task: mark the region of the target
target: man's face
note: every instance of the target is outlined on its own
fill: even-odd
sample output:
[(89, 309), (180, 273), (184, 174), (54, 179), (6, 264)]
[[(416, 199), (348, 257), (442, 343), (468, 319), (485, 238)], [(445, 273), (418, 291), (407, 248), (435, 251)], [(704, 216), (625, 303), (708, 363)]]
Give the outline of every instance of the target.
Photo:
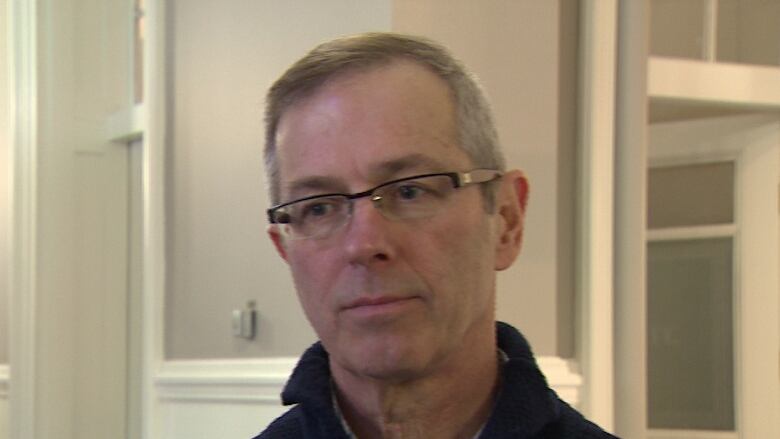
[[(392, 221), (383, 217), (367, 198), (357, 199), (350, 222), (327, 237), (296, 240), (285, 239), (273, 225), (269, 232), (281, 254), (289, 264), (303, 309), (330, 355), (332, 367), (381, 379), (406, 379), (430, 372), (469, 348), (465, 342), (492, 341), (497, 233), (497, 216), (484, 212), (481, 190), (476, 186), (457, 190), (445, 207), (432, 218)], [(317, 194), (360, 192), (392, 179), (427, 173), (471, 170), (473, 166), (467, 155), (457, 146), (456, 117), (448, 87), (437, 77), (416, 63), (399, 61), (389, 65), (336, 78), (312, 96), (286, 110), (279, 123), (277, 138), (282, 202)]]

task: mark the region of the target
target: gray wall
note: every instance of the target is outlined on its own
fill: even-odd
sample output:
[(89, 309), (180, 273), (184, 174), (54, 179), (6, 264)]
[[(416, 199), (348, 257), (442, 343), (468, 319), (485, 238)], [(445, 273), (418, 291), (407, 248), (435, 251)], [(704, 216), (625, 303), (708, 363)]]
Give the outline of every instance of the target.
[[(367, 30), (396, 30), (428, 35), (450, 46), (481, 77), (495, 107), (498, 126), (510, 166), (523, 168), (530, 177), (532, 189), (524, 252), (515, 266), (499, 276), (498, 317), (519, 326), (530, 338), (537, 353), (571, 355), (573, 334), (572, 252), (574, 127), (573, 122), (576, 31), (568, 27), (577, 12), (553, 2), (503, 0), (488, 2), (429, 0), (364, 1), (306, 2), (306, 8), (289, 2), (234, 0), (218, 3), (201, 0), (172, 3), (170, 30), (169, 79), (173, 92), (170, 103), (167, 203), (168, 288), (166, 302), (166, 355), (170, 358), (199, 358), (296, 355), (315, 338), (299, 307), (286, 265), (277, 257), (265, 235), (264, 209), (268, 204), (262, 166), (262, 96), (272, 80), (316, 42), (332, 36)], [(234, 339), (230, 333), (230, 311), (251, 300), (256, 302), (259, 315), (259, 337), (251, 343)]]
[[(297, 355), (316, 338), (299, 308), (288, 270), (267, 239), (264, 209), (268, 206), (262, 159), (263, 130), (262, 121), (263, 99), (266, 90), (285, 68), (317, 42), (344, 34), (370, 30), (390, 30), (391, 12), (389, 0), (358, 0), (290, 2), (243, 0), (192, 0), (171, 2), (169, 37), (173, 39), (168, 68), (173, 92), (168, 130), (171, 136), (167, 196), (168, 293), (166, 303), (166, 353), (169, 358)], [(230, 310), (241, 307), (250, 299), (256, 302), (259, 319), (259, 332), (256, 341), (248, 342), (231, 337)]]
[(497, 317), (520, 328), (531, 341), (536, 352), (541, 354), (573, 356), (573, 279), (574, 175), (576, 119), (576, 55), (577, 17), (576, 2), (503, 0), (486, 2), (439, 0), (395, 0), (394, 29), (429, 36), (449, 46), (480, 78), (492, 102), (500, 137), (509, 166), (523, 169), (529, 178), (531, 190), (523, 251), (513, 267), (499, 274)]
[(6, 14), (7, 0), (0, 0), (0, 364), (8, 363), (8, 338), (9, 322), (8, 303), (10, 235), (10, 171), (11, 167), (10, 160), (10, 112), (7, 104), (10, 98), (10, 80), (8, 73), (9, 65), (6, 36), (8, 31)]

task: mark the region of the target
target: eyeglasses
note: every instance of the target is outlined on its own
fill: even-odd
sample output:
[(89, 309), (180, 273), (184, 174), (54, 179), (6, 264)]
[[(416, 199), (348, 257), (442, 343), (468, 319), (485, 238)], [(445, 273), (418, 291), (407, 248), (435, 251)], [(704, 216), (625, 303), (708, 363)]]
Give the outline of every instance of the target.
[(389, 181), (366, 191), (352, 194), (331, 193), (311, 196), (274, 206), (267, 211), (269, 223), (281, 225), (282, 233), (292, 239), (325, 238), (349, 222), (353, 211), (354, 201), (360, 198), (369, 197), (373, 205), (386, 219), (395, 221), (430, 217), (436, 214), (448, 201), (456, 189), (472, 185), (490, 182), (501, 177), (501, 172), (497, 170), (478, 169), (467, 172), (433, 173), (414, 176)]

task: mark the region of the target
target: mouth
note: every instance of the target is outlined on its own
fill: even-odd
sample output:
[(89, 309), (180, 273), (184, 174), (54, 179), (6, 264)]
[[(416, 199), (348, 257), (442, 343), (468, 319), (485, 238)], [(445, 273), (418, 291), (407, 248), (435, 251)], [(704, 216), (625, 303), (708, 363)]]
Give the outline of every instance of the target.
[(421, 300), (418, 296), (401, 297), (383, 296), (377, 297), (362, 297), (355, 300), (346, 305), (342, 310), (351, 317), (358, 319), (368, 319), (387, 318), (402, 314)]

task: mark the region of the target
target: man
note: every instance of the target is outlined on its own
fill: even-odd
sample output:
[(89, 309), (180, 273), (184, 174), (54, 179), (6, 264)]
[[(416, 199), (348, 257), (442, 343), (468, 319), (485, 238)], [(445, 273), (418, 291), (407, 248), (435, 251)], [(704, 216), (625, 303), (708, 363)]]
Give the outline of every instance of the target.
[(591, 438), (610, 437), (557, 398), (539, 371), (525, 339), (512, 327), (494, 321), (496, 271), (510, 267), (520, 250), (528, 184), (520, 170), (506, 171), (488, 104), (475, 81), (445, 49), (427, 40), (394, 34), (373, 33), (339, 39), (319, 46), (291, 67), (269, 90), (266, 111), (266, 162), (274, 207), (269, 210), (269, 235), (282, 258), (289, 264), (301, 304), (320, 341), (304, 354), (282, 394), (284, 404), (298, 404), (274, 422), (257, 438)]

